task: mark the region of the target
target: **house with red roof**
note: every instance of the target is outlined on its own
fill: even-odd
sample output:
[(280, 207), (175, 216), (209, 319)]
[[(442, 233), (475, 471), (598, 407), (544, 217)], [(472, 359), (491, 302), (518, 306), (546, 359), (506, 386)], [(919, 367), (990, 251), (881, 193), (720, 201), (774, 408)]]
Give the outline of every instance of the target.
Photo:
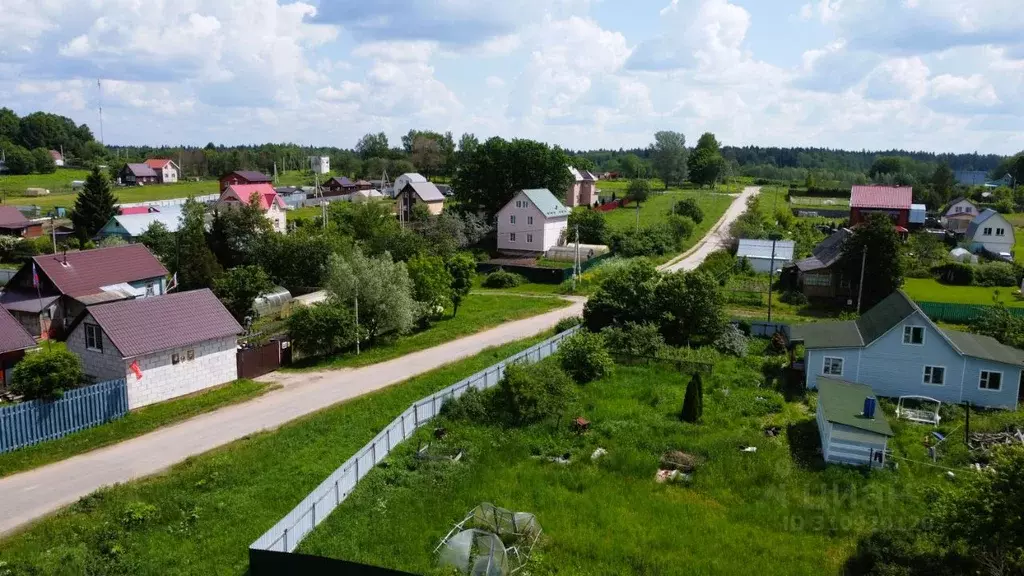
[(125, 379), (127, 383), (128, 403), (131, 409), (193, 393), (237, 379), (237, 337), (244, 330), (211, 291), (206, 289), (168, 294), (151, 298), (128, 300), (89, 306), (70, 326), (67, 348), (81, 359), (84, 372), (98, 381)]
[(0, 205), (0, 235), (11, 236), (22, 238), (34, 238), (43, 235), (42, 222), (34, 222), (26, 218), (16, 207), (8, 205)]
[(67, 327), (87, 306), (99, 303), (160, 295), (166, 291), (168, 271), (142, 243), (59, 254), (36, 256), (16, 272), (0, 294), (0, 305), (13, 315), (30, 334), (36, 337), (63, 339)]
[(50, 149), (49, 153), (54, 162), (55, 167), (65, 167), (65, 159), (63, 155), (60, 151)]
[(236, 209), (241, 205), (255, 202), (266, 217), (271, 223), (274, 230), (280, 233), (286, 233), (286, 205), (271, 184), (267, 183), (259, 184), (240, 184), (228, 186), (221, 194), (216, 206), (220, 210)]
[(258, 171), (244, 170), (237, 170), (224, 175), (219, 179), (221, 192), (225, 191), (230, 186), (244, 184), (272, 184), (273, 181), (271, 177)]
[(176, 163), (169, 159), (146, 159), (145, 164), (155, 172), (159, 183), (176, 183), (179, 179), (179, 168)]
[(5, 388), (11, 384), (11, 373), (14, 366), (24, 357), (25, 351), (36, 346), (36, 341), (14, 317), (4, 309), (0, 307), (0, 389)]
[(897, 227), (902, 227), (904, 233), (909, 224), (912, 199), (912, 188), (908, 186), (882, 186), (869, 185), (865, 186), (853, 186), (851, 191), (850, 212), (850, 223), (852, 227), (865, 221), (868, 215), (875, 214), (884, 214), (891, 218)]

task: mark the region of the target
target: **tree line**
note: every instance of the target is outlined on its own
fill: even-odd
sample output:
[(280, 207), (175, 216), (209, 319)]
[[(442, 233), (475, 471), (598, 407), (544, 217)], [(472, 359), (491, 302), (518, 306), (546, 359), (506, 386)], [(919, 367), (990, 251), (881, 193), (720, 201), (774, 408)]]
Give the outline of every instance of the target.
[(5, 172), (11, 174), (52, 173), (57, 169), (49, 150), (63, 151), (64, 157), (89, 161), (105, 156), (105, 150), (102, 145), (95, 141), (91, 131), (87, 125), (76, 125), (72, 119), (54, 114), (35, 112), (24, 117), (20, 117), (13, 111), (7, 108), (0, 108), (0, 150)]

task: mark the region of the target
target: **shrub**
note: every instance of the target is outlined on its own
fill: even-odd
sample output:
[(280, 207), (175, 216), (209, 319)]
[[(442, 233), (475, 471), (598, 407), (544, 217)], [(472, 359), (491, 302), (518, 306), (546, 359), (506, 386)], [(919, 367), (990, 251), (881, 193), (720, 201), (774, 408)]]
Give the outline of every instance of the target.
[(786, 290), (780, 297), (780, 301), (793, 305), (804, 305), (808, 303), (808, 298), (801, 291), (795, 290)]
[(975, 271), (974, 267), (968, 264), (959, 262), (949, 262), (932, 268), (931, 271), (941, 282), (954, 285), (971, 285), (974, 281)]
[(697, 270), (703, 271), (707, 272), (717, 279), (725, 280), (725, 276), (732, 272), (737, 263), (735, 257), (726, 250), (719, 250), (709, 254), (707, 258), (698, 266)]
[(667, 225), (656, 226), (615, 232), (611, 235), (610, 244), (612, 251), (617, 255), (626, 257), (655, 256), (664, 254), (678, 246), (674, 234)]
[(714, 342), (714, 347), (721, 352), (739, 357), (744, 357), (747, 353), (747, 339), (737, 327), (729, 323), (721, 332)]
[(555, 364), (547, 362), (537, 364), (529, 365), (513, 364), (506, 367), (504, 376), (499, 383), (495, 396), (496, 406), (500, 408), (504, 417), (513, 425), (526, 425), (562, 416), (575, 398), (575, 392), (573, 380)]
[(702, 418), (703, 400), (703, 389), (702, 380), (700, 374), (694, 374), (691, 379), (687, 387), (684, 398), (684, 402), (680, 416), (681, 420), (692, 423), (698, 422)]
[(571, 317), (563, 318), (556, 323), (555, 328), (555, 332), (559, 334), (581, 324), (583, 320), (581, 316), (573, 316)]
[(692, 236), (695, 228), (695, 224), (693, 220), (686, 216), (674, 215), (670, 215), (667, 220), (667, 224), (672, 233), (675, 238), (677, 245)]
[(122, 513), (121, 522), (123, 527), (130, 530), (143, 525), (153, 518), (157, 516), (157, 508), (153, 505), (144, 502), (136, 501), (128, 504)]
[(657, 357), (666, 346), (657, 324), (651, 323), (642, 323), (628, 322), (621, 326), (611, 326), (604, 328), (601, 332), (604, 338), (606, 347), (613, 352), (630, 356)]
[(771, 338), (768, 346), (766, 352), (771, 355), (781, 355), (785, 353), (787, 349), (787, 340), (785, 335), (780, 332), (776, 332)]
[(567, 373), (577, 382), (582, 384), (597, 380), (610, 373), (613, 367), (613, 361), (605, 346), (604, 340), (601, 334), (589, 332), (584, 330), (576, 333), (561, 344), (558, 354), (562, 369)]
[(48, 348), (29, 354), (14, 367), (11, 389), (15, 394), (23, 396), (25, 400), (55, 400), (60, 398), (66, 390), (73, 389), (83, 382), (84, 374), (78, 357), (63, 347)]
[(293, 343), (304, 355), (315, 356), (332, 354), (354, 345), (356, 333), (354, 314), (341, 303), (329, 299), (329, 301), (308, 306), (300, 306), (288, 317), (287, 327)]
[(1012, 264), (1005, 262), (990, 262), (978, 266), (975, 272), (974, 278), (976, 283), (982, 286), (990, 287), (1003, 286), (1016, 286), (1016, 272)]
[(505, 271), (500, 268), (486, 276), (483, 282), (483, 286), (490, 288), (510, 288), (518, 286), (524, 281), (523, 277), (517, 274)]
[(702, 210), (695, 199), (691, 198), (686, 198), (679, 201), (674, 205), (672, 212), (673, 214), (690, 218), (693, 222), (698, 224), (702, 222), (704, 218), (704, 214)]
[(493, 411), (493, 391), (484, 391), (474, 388), (469, 388), (461, 397), (445, 401), (440, 410), (440, 415), (454, 421), (462, 421), (485, 424), (491, 420)]

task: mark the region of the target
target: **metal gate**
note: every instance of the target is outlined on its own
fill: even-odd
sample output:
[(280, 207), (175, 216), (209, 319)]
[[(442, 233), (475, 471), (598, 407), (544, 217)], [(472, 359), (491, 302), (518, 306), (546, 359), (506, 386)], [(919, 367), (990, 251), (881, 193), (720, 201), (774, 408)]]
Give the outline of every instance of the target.
[(264, 344), (247, 347), (239, 350), (236, 357), (238, 373), (238, 378), (253, 379), (276, 370), (283, 364), (290, 364), (291, 354), (290, 341), (274, 339)]

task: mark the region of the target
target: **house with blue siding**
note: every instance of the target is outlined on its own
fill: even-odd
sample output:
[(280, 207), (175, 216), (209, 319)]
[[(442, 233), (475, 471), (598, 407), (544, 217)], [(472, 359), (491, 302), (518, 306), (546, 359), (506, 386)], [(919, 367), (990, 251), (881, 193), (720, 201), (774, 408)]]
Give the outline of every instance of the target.
[(876, 395), (888, 397), (911, 395), (927, 396), (948, 403), (970, 402), (974, 406), (1016, 409), (1024, 360), (1024, 351), (1001, 344), (992, 337), (938, 328), (902, 290), (898, 290), (854, 321), (825, 322), (793, 326), (791, 340), (795, 343), (803, 343), (805, 348), (805, 386), (815, 388), (820, 375), (870, 386)]

